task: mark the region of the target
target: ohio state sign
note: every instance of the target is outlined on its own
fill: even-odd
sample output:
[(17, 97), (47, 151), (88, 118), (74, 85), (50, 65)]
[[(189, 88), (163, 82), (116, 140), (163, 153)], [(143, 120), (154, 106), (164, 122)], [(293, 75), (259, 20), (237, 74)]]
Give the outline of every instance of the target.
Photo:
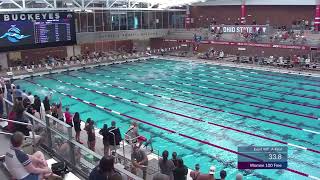
[(211, 27), (211, 31), (216, 33), (220, 32), (227, 33), (252, 33), (256, 32), (265, 33), (268, 31), (269, 26), (259, 25), (224, 25), (214, 25), (212, 26)]

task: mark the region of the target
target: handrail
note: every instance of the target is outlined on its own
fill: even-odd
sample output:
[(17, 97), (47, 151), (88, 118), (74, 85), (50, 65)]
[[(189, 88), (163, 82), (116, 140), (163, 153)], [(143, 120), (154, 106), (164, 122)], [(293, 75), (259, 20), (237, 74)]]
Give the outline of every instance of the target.
[(60, 120), (56, 118), (49, 114), (44, 115), (48, 117), (49, 117), (49, 118), (54, 120), (56, 122), (67, 127), (67, 128), (70, 127), (71, 127), (71, 126), (63, 121)]
[(5, 98), (3, 98), (4, 101), (13, 106), (13, 103)]
[(4, 119), (5, 118), (0, 118), (0, 121), (12, 122), (12, 123), (26, 125), (33, 125), (31, 123), (27, 123), (14, 120)]
[(143, 137), (141, 136), (140, 135), (133, 138), (126, 138), (128, 135), (126, 133), (125, 136), (125, 140), (130, 141), (137, 139), (140, 137)]

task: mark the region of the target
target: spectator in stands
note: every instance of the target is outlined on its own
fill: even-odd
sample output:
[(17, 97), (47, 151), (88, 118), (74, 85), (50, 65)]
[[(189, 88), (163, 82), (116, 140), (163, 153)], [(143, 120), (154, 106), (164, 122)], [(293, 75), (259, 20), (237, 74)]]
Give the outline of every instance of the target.
[(309, 60), (311, 59), (307, 57), (305, 60), (305, 67), (308, 68), (310, 67), (311, 60)]
[(95, 151), (95, 137), (94, 122), (94, 121), (90, 119), (92, 118), (88, 118), (85, 125), (85, 129), (87, 132), (88, 141), (87, 142), (88, 148), (93, 151)]
[[(14, 105), (15, 106), (17, 107), (14, 107), (15, 113), (15, 118), (14, 120), (18, 122), (24, 123), (28, 123), (29, 121), (26, 117), (25, 119), (24, 113), (25, 109), (22, 103), (22, 101), (18, 100), (17, 100)], [(15, 128), (14, 127), (15, 131), (19, 131), (23, 133), (25, 136), (29, 136), (29, 129), (27, 125), (21, 124), (16, 124), (18, 123), (14, 124)]]
[(14, 94), (14, 97), (18, 99), (18, 100), (22, 100), (22, 92), (19, 85), (18, 84), (15, 88), (14, 86), (14, 92), (13, 90)]
[[(3, 77), (1, 77), (0, 82), (0, 86), (2, 91), (0, 92), (4, 93), (5, 91), (5, 85), (6, 87), (5, 81)], [(2, 93), (2, 95), (3, 95), (3, 94)]]
[(225, 180), (225, 179), (227, 175), (226, 171), (225, 170), (221, 170), (220, 173), (220, 177), (221, 179), (219, 180)]
[(4, 109), (3, 98), (3, 92), (1, 88), (0, 90), (0, 118), (4, 117), (3, 116)]
[(118, 149), (120, 146), (120, 142), (122, 141), (121, 132), (120, 134), (120, 130), (117, 126), (116, 128), (116, 123), (117, 122), (113, 121), (111, 122), (111, 126), (108, 130), (110, 134), (109, 138), (109, 142), (111, 151), (114, 150)]
[(243, 180), (243, 178), (242, 174), (238, 173), (236, 176), (236, 180)]
[(168, 176), (164, 174), (158, 173), (154, 175), (152, 180), (169, 180), (169, 176)]
[(99, 165), (93, 169), (89, 176), (89, 180), (122, 180), (122, 178), (121, 174), (117, 171), (115, 170), (114, 165), (114, 158), (111, 156), (104, 156), (100, 161)]
[(142, 150), (140, 148), (136, 143), (132, 148), (133, 150), (131, 154), (131, 160), (133, 165), (133, 169), (132, 170), (134, 174), (137, 174), (137, 169), (141, 169), (143, 172), (143, 179), (146, 180), (147, 170), (148, 163), (148, 159), (146, 153)]
[[(51, 115), (54, 117), (58, 119), (57, 105), (54, 103), (53, 102), (51, 109)], [(55, 125), (55, 122), (54, 123)]]
[(162, 154), (162, 158), (160, 159), (158, 163), (160, 168), (160, 172), (163, 174), (165, 174), (169, 176), (170, 178), (170, 180), (173, 180), (174, 176), (173, 178), (173, 171), (175, 168), (175, 167), (174, 163), (170, 160), (168, 160), (169, 153), (166, 149)]
[(195, 167), (195, 171), (191, 171), (190, 173), (190, 177), (194, 180), (197, 180), (199, 175), (200, 175), (200, 168), (199, 164), (196, 164)]
[(177, 153), (175, 152), (173, 152), (172, 155), (172, 159), (171, 159), (175, 166), (176, 167), (178, 163), (177, 161), (178, 161), (177, 157)]
[(221, 50), (219, 54), (219, 57), (222, 61), (224, 57), (224, 52)]
[(6, 165), (13, 177), (19, 180), (25, 179), (26, 180), (36, 180), (41, 179), (50, 175), (52, 175), (51, 171), (48, 167), (45, 159), (43, 154), (39, 151), (33, 154), (34, 155), (29, 155), (22, 151), (21, 148), (22, 145), (24, 140), (24, 136), (21, 132), (17, 132), (12, 135), (10, 140), (11, 142), (11, 146), (10, 150), (6, 153), (5, 159)]
[(297, 55), (294, 55), (292, 59), (293, 63), (293, 66), (295, 67), (299, 66), (297, 65), (299, 64)]
[(187, 179), (188, 169), (184, 164), (182, 159), (178, 159), (176, 168), (173, 170), (174, 180), (185, 180)]
[(43, 103), (45, 111), (46, 114), (50, 114), (50, 101), (49, 96), (45, 96), (45, 100), (44, 98)]
[(76, 141), (80, 143), (81, 144), (83, 144), (80, 140), (81, 124), (80, 114), (77, 112), (74, 114), (73, 120), (74, 128), (76, 133), (75, 137)]
[(30, 101), (31, 105), (35, 104), (34, 103), (35, 98), (34, 97), (31, 92), (28, 92), (28, 96), (27, 96)]
[(22, 100), (28, 99), (28, 96), (26, 92), (24, 91), (26, 90), (22, 90), (22, 94), (21, 97), (22, 95)]
[(209, 170), (209, 173), (207, 174), (200, 174), (197, 179), (198, 180), (215, 180), (214, 174), (215, 172), (215, 168), (216, 170), (215, 166), (211, 166)]
[(60, 98), (59, 99), (59, 104), (56, 105), (57, 116), (57, 120), (58, 119), (64, 122), (64, 114), (62, 110), (62, 102)]
[(66, 110), (64, 114), (65, 118), (65, 122), (72, 127), (73, 127), (72, 119), (72, 115), (69, 111), (69, 107), (66, 107)]
[(40, 113), (41, 105), (41, 101), (39, 97), (40, 96), (35, 95), (34, 98), (35, 98), (34, 102), (33, 107), (36, 111)]
[(105, 156), (110, 155), (109, 152), (110, 151), (109, 148), (109, 134), (111, 133), (109, 133), (107, 124), (104, 124), (103, 128), (99, 131), (99, 134), (103, 136), (104, 153)]

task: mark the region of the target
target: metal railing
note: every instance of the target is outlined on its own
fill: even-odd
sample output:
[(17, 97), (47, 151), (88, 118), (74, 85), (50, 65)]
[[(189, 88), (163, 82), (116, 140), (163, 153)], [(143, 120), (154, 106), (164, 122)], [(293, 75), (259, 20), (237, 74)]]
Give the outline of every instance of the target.
[[(34, 153), (36, 149), (41, 149), (56, 158), (67, 163), (72, 172), (76, 172), (87, 179), (89, 174), (95, 166), (97, 166), (102, 156), (92, 151), (86, 147), (79, 143), (74, 140), (72, 136), (72, 127), (64, 122), (55, 118), (50, 115), (46, 115), (40, 119), (24, 111), (24, 115), (28, 118), (31, 123), (18, 122), (16, 121), (5, 119), (0, 119), (0, 121), (4, 121), (16, 123), (30, 126), (32, 145)], [(141, 178), (124, 169), (121, 164), (115, 164), (116, 170), (121, 173), (124, 178), (125, 179), (143, 180)], [(5, 112), (8, 116), (10, 109), (12, 109), (13, 103), (4, 98)], [(10, 135), (12, 133), (1, 132), (2, 134), (6, 134)], [(36, 144), (36, 136), (40, 137)]]

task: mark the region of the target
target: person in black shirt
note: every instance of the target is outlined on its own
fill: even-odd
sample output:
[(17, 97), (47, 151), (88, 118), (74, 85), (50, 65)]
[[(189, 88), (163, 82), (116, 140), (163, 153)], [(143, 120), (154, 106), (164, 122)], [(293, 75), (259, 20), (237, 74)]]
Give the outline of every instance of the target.
[(185, 180), (187, 179), (188, 169), (184, 164), (182, 159), (178, 159), (177, 161), (177, 165), (175, 169), (173, 170), (174, 180)]
[(112, 127), (108, 128), (109, 136), (109, 146), (112, 152), (113, 149), (114, 151), (119, 148), (120, 144), (120, 143), (122, 140), (120, 129), (117, 127), (116, 126), (116, 122), (114, 121), (111, 122), (111, 126)]
[(105, 156), (109, 155), (109, 135), (108, 128), (107, 124), (104, 124), (103, 128), (99, 131), (99, 134), (103, 136), (104, 154)]
[(95, 138), (94, 123), (93, 119), (92, 121), (91, 118), (88, 118), (85, 125), (85, 130), (87, 131), (88, 141), (87, 140), (88, 147), (90, 150), (95, 151), (95, 141), (96, 143)]
[(225, 179), (227, 175), (227, 174), (225, 170), (221, 170), (220, 173), (220, 178), (222, 179), (214, 179), (217, 180), (225, 180)]
[(48, 96), (47, 95), (43, 101), (44, 107), (46, 114), (50, 114), (50, 101)]
[(33, 106), (36, 111), (40, 113), (41, 105), (41, 101), (39, 97), (40, 96), (35, 95), (34, 98), (35, 98)]
[(176, 168), (177, 164), (177, 160), (178, 161), (177, 157), (177, 153), (175, 152), (173, 152), (172, 155), (172, 159), (171, 159), (173, 162)]
[(73, 122), (75, 131), (76, 133), (75, 137), (76, 141), (80, 143), (81, 144), (83, 144), (80, 140), (81, 124), (81, 120), (80, 117), (79, 112), (76, 112), (73, 118)]
[(114, 169), (114, 158), (111, 156), (106, 156), (101, 159), (99, 165), (93, 169), (89, 176), (89, 180), (122, 180), (122, 177), (120, 173)]

